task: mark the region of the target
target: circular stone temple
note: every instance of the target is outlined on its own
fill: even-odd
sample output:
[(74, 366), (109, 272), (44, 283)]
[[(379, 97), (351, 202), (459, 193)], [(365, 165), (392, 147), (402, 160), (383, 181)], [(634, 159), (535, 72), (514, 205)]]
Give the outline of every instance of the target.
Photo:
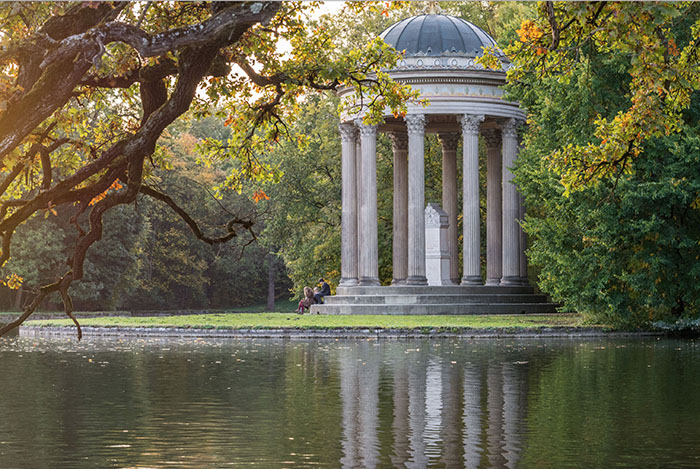
[[(325, 305), (316, 305), (312, 311), (333, 314), (375, 313), (398, 314), (455, 314), (489, 312), (546, 312), (555, 310), (543, 295), (534, 295), (527, 278), (527, 264), (524, 252), (526, 240), (518, 221), (524, 217), (523, 205), (510, 171), (519, 152), (518, 127), (525, 122), (525, 114), (516, 103), (505, 100), (502, 88), (510, 63), (491, 36), (475, 25), (460, 18), (441, 14), (425, 14), (404, 19), (386, 29), (380, 36), (390, 45), (404, 53), (402, 59), (388, 72), (395, 81), (412, 85), (429, 104), (409, 103), (406, 116), (397, 118), (387, 111), (384, 124), (377, 126), (363, 124), (361, 115), (343, 116), (339, 127), (342, 141), (342, 204), (341, 279), (335, 297), (328, 297)], [(377, 131), (388, 134), (393, 144), (393, 281), (391, 287), (380, 287), (378, 268), (376, 153)], [(424, 140), (426, 133), (437, 133), (442, 146), (442, 210), (448, 217), (442, 235), (426, 227)], [(487, 153), (486, 176), (486, 272), (482, 275), (481, 256), (479, 186), (479, 139), (485, 143)], [(496, 52), (501, 69), (486, 69), (475, 61), (487, 47)], [(457, 195), (457, 149), (462, 142), (462, 195)], [(443, 253), (439, 262), (426, 261), (426, 242), (432, 253)], [(457, 221), (460, 214), (463, 218), (462, 244), (458, 245)], [(352, 99), (355, 89), (340, 89), (340, 99)], [(440, 210), (432, 203), (428, 210)], [(461, 248), (462, 257), (461, 276), (459, 261)]]

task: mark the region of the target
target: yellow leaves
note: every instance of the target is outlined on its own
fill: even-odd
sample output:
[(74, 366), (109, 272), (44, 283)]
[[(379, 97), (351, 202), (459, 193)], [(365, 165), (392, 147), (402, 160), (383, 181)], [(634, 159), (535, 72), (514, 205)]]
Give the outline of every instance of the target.
[(476, 58), (475, 61), (482, 66), (487, 69), (499, 70), (502, 69), (502, 65), (496, 49), (492, 46), (484, 47), (482, 45), (482, 55)]
[(259, 201), (261, 200), (269, 200), (269, 196), (263, 191), (261, 190), (257, 190), (253, 195), (253, 199), (255, 203), (261, 202)]
[(13, 290), (19, 289), (23, 282), (23, 277), (19, 276), (15, 273), (11, 273), (11, 274), (6, 276), (4, 280), (0, 278), (0, 284), (1, 284)]
[(91, 206), (97, 203), (105, 198), (110, 190), (114, 190), (117, 191), (123, 188), (123, 185), (118, 181), (120, 180), (115, 180), (109, 188), (103, 192), (94, 197), (89, 203), (90, 207)]

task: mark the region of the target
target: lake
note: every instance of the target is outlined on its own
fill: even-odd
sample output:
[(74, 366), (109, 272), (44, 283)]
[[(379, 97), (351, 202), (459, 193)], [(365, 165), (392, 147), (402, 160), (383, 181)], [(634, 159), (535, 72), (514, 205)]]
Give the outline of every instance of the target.
[(23, 338), (0, 339), (0, 468), (109, 467), (549, 467), (700, 467), (700, 341), (659, 339), (608, 339), (336, 340), (87, 339), (78, 344), (75, 339)]

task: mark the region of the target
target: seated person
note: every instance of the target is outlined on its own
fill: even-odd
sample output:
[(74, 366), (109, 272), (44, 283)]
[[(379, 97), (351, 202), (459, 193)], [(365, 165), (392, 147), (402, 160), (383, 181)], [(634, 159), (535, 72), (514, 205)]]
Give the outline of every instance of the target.
[(319, 304), (323, 303), (323, 297), (331, 294), (331, 290), (329, 284), (325, 282), (323, 278), (320, 278), (318, 282), (321, 286), (320, 291), (314, 295), (315, 301)]
[(304, 310), (306, 309), (308, 310), (312, 304), (316, 304), (318, 302), (315, 300), (314, 293), (310, 287), (304, 287), (304, 297), (299, 303), (297, 311), (299, 314), (303, 314)]

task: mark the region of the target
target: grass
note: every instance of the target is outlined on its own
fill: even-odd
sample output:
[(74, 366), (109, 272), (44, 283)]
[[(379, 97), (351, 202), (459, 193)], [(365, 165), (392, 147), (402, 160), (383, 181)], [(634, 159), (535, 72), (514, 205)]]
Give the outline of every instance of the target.
[[(274, 311), (279, 312), (291, 312), (295, 311), (298, 306), (298, 300), (279, 300), (275, 302), (275, 306)], [(255, 313), (268, 311), (266, 302), (260, 304), (229, 309), (233, 312), (244, 313)]]
[[(421, 329), (430, 330), (473, 329), (530, 328), (534, 329), (546, 327), (583, 327), (580, 315), (570, 314), (544, 315), (470, 315), (436, 316), (423, 315), (407, 316), (377, 315), (300, 315), (293, 313), (217, 313), (209, 314), (178, 316), (144, 317), (111, 317), (87, 318), (80, 320), (82, 326), (115, 327), (165, 327), (207, 329), (267, 329), (290, 328), (315, 329), (351, 328), (362, 329)], [(68, 318), (58, 320), (42, 320), (28, 321), (25, 325), (48, 326), (74, 326)]]
[[(260, 304), (224, 309), (214, 309), (204, 308), (189, 310), (178, 310), (179, 313), (190, 311), (195, 312), (205, 310), (215, 313), (227, 313), (231, 312), (240, 313), (255, 313), (267, 311), (267, 306), (265, 302)], [(103, 316), (130, 315), (130, 311), (75, 311), (74, 314), (76, 317), (85, 316)], [(298, 304), (298, 300), (279, 300), (275, 302), (274, 312), (292, 312), (296, 310)], [(62, 310), (54, 311), (36, 311), (36, 315), (55, 315), (60, 316), (64, 314)], [(18, 316), (22, 313), (19, 311), (0, 311), (0, 317), (4, 315), (9, 316)], [(169, 311), (163, 311), (164, 314)]]

